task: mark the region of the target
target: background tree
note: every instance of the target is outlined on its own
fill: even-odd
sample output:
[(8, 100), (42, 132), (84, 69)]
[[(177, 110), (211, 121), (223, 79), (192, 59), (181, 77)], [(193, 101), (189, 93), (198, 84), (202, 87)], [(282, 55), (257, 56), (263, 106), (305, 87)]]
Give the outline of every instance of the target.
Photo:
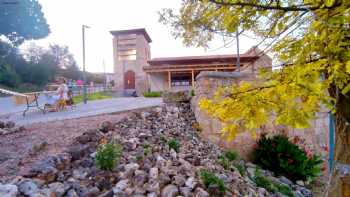
[(0, 0), (0, 35), (6, 36), (13, 44), (17, 46), (24, 42), (24, 40), (37, 39), (43, 38), (47, 36), (50, 32), (49, 27), (42, 11), (41, 6), (37, 0)]
[[(313, 118), (322, 105), (328, 106), (336, 116), (336, 134), (335, 157), (336, 165), (341, 164), (350, 165), (350, 130), (349, 126), (350, 114), (349, 92), (350, 88), (350, 2), (346, 0), (309, 0), (305, 1), (285, 0), (258, 0), (254, 1), (228, 0), (183, 0), (179, 15), (171, 9), (165, 9), (161, 12), (160, 21), (173, 27), (173, 36), (183, 38), (184, 44), (207, 47), (216, 33), (226, 37), (237, 31), (241, 33), (245, 31), (252, 32), (258, 38), (262, 40), (259, 45), (265, 47), (263, 52), (272, 52), (276, 61), (283, 63), (282, 69), (277, 72), (263, 72), (260, 76), (261, 83), (250, 83), (246, 82), (224, 89), (219, 89), (214, 99), (201, 101), (201, 107), (207, 110), (213, 116), (220, 119), (226, 126), (223, 131), (227, 138), (233, 138), (237, 132), (249, 130), (255, 135), (254, 131), (272, 119), (276, 124), (287, 125), (298, 128), (304, 128), (309, 126), (309, 120)], [(341, 184), (337, 170), (333, 172), (332, 187), (329, 196), (341, 196), (340, 190)]]

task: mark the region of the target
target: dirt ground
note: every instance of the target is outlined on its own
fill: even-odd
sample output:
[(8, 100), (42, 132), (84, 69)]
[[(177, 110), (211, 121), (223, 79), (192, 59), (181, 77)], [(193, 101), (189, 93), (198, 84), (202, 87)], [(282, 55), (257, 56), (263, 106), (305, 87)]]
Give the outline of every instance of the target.
[(3, 181), (13, 177), (28, 169), (29, 166), (46, 156), (63, 152), (72, 142), (75, 137), (90, 129), (97, 129), (102, 122), (105, 121), (117, 122), (132, 112), (125, 112), (123, 113), (101, 115), (97, 116), (74, 119), (44, 123), (37, 123), (27, 126), (25, 131), (2, 136), (0, 136), (0, 181)]

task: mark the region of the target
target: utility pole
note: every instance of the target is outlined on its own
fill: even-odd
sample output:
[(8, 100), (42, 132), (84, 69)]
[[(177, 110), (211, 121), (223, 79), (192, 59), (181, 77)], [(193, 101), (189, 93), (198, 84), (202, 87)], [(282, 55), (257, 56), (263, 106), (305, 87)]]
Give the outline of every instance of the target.
[(82, 39), (83, 55), (83, 96), (84, 104), (88, 103), (87, 102), (87, 95), (86, 78), (85, 61), (85, 28), (90, 28), (89, 26), (83, 25), (82, 26)]
[(236, 35), (236, 39), (237, 53), (237, 63), (236, 61), (237, 68), (237, 72), (240, 72), (240, 59), (239, 44), (239, 28), (237, 27)]
[(106, 91), (107, 87), (107, 79), (106, 70), (105, 61), (103, 58), (103, 62), (104, 76), (104, 88)]

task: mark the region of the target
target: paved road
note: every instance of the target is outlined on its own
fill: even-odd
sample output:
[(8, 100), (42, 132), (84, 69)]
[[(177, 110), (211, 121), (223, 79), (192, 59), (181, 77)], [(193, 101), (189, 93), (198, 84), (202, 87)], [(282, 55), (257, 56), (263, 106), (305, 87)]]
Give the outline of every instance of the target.
[(90, 101), (86, 104), (80, 103), (72, 110), (69, 106), (66, 111), (54, 112), (49, 112), (45, 114), (33, 108), (31, 111), (27, 112), (25, 117), (22, 116), (22, 112), (26, 106), (15, 106), (10, 98), (0, 98), (0, 120), (10, 120), (16, 122), (17, 125), (25, 125), (40, 122), (45, 122), (59, 120), (70, 119), (91, 116), (102, 114), (112, 113), (126, 111), (131, 110), (162, 105), (162, 101), (161, 98), (155, 98), (133, 97), (123, 97), (119, 98), (115, 98), (95, 101)]

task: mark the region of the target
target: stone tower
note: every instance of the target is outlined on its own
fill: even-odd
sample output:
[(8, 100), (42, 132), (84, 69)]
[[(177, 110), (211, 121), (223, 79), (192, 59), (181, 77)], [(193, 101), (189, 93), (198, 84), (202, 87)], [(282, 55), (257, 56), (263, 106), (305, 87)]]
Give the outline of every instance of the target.
[(147, 61), (151, 58), (150, 47), (151, 39), (145, 29), (130, 29), (132, 30), (127, 30), (111, 31), (111, 33), (114, 37), (113, 38), (113, 55), (114, 63), (115, 85), (117, 90), (126, 94), (129, 94), (135, 91), (139, 95), (147, 91), (148, 91), (149, 87), (146, 73), (143, 71), (143, 67), (148, 65)]

